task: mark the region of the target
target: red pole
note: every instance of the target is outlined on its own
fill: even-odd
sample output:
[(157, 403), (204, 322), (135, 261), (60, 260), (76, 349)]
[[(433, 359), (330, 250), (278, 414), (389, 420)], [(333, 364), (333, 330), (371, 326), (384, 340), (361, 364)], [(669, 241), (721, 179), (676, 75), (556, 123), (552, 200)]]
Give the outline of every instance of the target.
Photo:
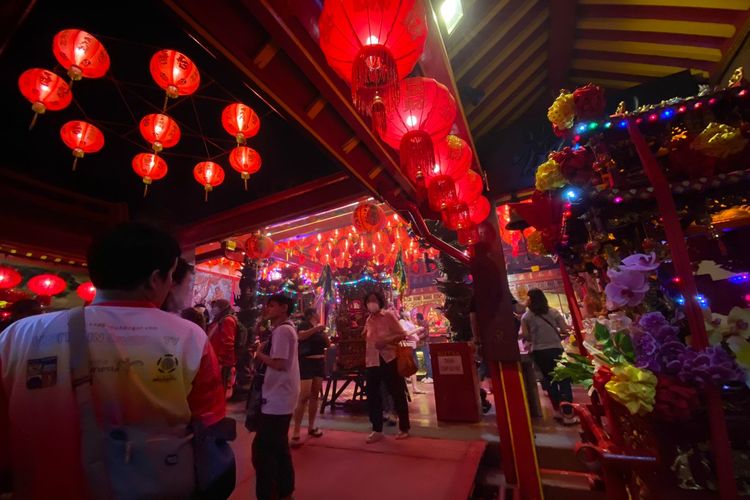
[(505, 392), (500, 375), (499, 364), (495, 362), (488, 362), (492, 384), (493, 398), (495, 403), (497, 427), (500, 439), (501, 459), (501, 464), (507, 484), (517, 484), (518, 478), (515, 459), (508, 460), (507, 457), (513, 458), (515, 456), (513, 446), (513, 439), (510, 430), (507, 407), (505, 399)]
[(568, 272), (562, 259), (558, 258), (561, 275), (565, 292), (572, 318), (574, 334), (579, 350), (579, 353), (584, 356), (588, 356), (588, 352), (583, 344), (583, 337), (582, 333), (583, 329), (583, 318)]
[[(681, 284), (685, 299), (685, 312), (691, 334), (691, 343), (695, 349), (702, 350), (709, 346), (703, 315), (696, 298), (697, 290), (685, 241), (670, 188), (658, 164), (636, 124), (631, 120), (628, 120), (628, 132), (646, 173), (654, 189), (654, 193), (660, 213), (667, 241), (670, 247), (674, 267)], [(707, 384), (705, 393), (707, 397), (709, 421), (714, 456), (719, 486), (720, 497), (725, 500), (737, 499), (737, 491), (734, 474), (732, 453), (719, 391), (717, 387)]]

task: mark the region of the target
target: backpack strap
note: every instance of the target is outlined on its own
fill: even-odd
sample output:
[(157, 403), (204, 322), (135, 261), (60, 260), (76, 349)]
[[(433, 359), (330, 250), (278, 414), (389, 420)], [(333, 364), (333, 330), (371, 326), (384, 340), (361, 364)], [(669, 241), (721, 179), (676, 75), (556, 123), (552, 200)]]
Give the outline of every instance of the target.
[(83, 468), (92, 492), (105, 492), (109, 490), (108, 475), (101, 447), (100, 430), (96, 419), (91, 388), (93, 383), (93, 378), (91, 374), (90, 356), (86, 334), (86, 328), (84, 308), (79, 307), (71, 310), (68, 316), (68, 323), (71, 377), (74, 395), (78, 406), (79, 421), (81, 436), (80, 443)]

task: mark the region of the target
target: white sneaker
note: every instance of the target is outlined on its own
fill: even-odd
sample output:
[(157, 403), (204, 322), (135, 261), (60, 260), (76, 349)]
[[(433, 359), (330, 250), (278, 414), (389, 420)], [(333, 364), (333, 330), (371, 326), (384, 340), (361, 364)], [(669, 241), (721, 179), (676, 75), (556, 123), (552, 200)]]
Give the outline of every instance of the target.
[(384, 437), (382, 432), (378, 432), (372, 431), (374, 432), (371, 432), (366, 441), (367, 444), (375, 443), (376, 442), (381, 441)]
[(399, 432), (395, 437), (396, 440), (401, 440), (408, 439), (409, 437), (409, 432), (405, 432), (401, 431), (403, 432)]
[(422, 383), (431, 384), (433, 383), (433, 379), (428, 377), (425, 378), (421, 380)]
[(573, 416), (563, 416), (562, 423), (567, 426), (570, 425), (574, 425), (579, 423), (580, 422), (579, 418), (575, 415), (571, 415)]

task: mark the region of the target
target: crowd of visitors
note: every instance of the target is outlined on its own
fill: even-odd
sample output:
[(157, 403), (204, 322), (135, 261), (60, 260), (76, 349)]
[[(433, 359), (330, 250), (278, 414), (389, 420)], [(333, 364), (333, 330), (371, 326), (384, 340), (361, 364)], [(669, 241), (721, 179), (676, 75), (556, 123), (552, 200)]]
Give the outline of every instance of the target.
[[(252, 447), (257, 499), (291, 498), (295, 484), (289, 432), (292, 423), (291, 448), (300, 446), (302, 420), (307, 413), (307, 437), (318, 438), (324, 434), (315, 424), (325, 370), (325, 354), (330, 342), (317, 310), (307, 309), (297, 327), (291, 320), (296, 302), (283, 294), (269, 297), (256, 335), (249, 336), (227, 299), (213, 300), (208, 306), (190, 306), (194, 268), (180, 256), (182, 250), (171, 236), (148, 225), (129, 223), (93, 241), (88, 254), (89, 274), (98, 291), (95, 300), (84, 308), (42, 314), (42, 307), (34, 300), (17, 301), (0, 336), (0, 493), (11, 490), (16, 498), (53, 498), (59, 490), (69, 492), (71, 498), (117, 498), (126, 488), (131, 496), (135, 486), (142, 498), (227, 498), (235, 486), (234, 458), (227, 442), (234, 439), (234, 421), (225, 417), (227, 399), (237, 395), (237, 374), (251, 371), (249, 359), (254, 359), (261, 392), (259, 415)], [(428, 322), (418, 313), (413, 323), (408, 314), (391, 310), (380, 292), (365, 296), (366, 389), (371, 430), (366, 443), (383, 440), (383, 426), (393, 409), (398, 417), (398, 440), (410, 437), (407, 379), (414, 394), (420, 394), (415, 375), (405, 379), (397, 368), (398, 345), (411, 347), (418, 366), (417, 351), (422, 353), (427, 375), (423, 383), (432, 383)], [(554, 408), (566, 425), (575, 421), (568, 407), (560, 404), (573, 401), (569, 381), (552, 381), (551, 371), (562, 350), (559, 337), (568, 331), (561, 313), (549, 307), (541, 290), (530, 290), (528, 308), (519, 321), (521, 332), (542, 375)], [(38, 414), (56, 415), (40, 421)]]

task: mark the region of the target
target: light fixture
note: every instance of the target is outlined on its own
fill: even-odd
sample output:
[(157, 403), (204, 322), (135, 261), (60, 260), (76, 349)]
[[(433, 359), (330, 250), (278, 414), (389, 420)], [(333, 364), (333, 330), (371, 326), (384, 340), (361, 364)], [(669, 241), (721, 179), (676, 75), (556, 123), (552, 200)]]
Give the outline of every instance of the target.
[(463, 16), (463, 10), (461, 0), (444, 0), (440, 6), (439, 10), (447, 31), (449, 36), (455, 29)]

